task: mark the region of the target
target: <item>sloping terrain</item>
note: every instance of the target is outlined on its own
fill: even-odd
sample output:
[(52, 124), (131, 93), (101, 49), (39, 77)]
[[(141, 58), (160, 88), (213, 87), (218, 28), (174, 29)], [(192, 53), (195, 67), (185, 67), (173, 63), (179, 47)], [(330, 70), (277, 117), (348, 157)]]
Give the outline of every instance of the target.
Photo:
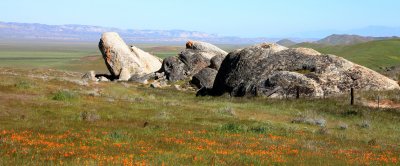
[(356, 63), (378, 71), (385, 67), (395, 66), (400, 64), (400, 39), (392, 39), (388, 40), (381, 40), (351, 45), (346, 45), (334, 46), (312, 43), (300, 43), (291, 47), (305, 47), (312, 48), (322, 53), (332, 54), (343, 57), (346, 59)]
[(292, 46), (297, 44), (297, 43), (288, 39), (283, 39), (276, 42), (276, 43), (283, 46), (288, 47)]
[(396, 38), (397, 37), (373, 37), (354, 35), (350, 35), (342, 34), (344, 35), (333, 34), (317, 41), (315, 43), (319, 44), (330, 45), (349, 45), (363, 43), (371, 41), (380, 40), (384, 40)]

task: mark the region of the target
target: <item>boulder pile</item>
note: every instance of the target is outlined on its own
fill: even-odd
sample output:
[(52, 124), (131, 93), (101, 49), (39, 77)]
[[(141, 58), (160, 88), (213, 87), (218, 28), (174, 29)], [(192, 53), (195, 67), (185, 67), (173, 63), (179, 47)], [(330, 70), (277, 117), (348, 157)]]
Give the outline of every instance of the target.
[[(111, 76), (97, 75), (92, 70), (83, 77), (88, 80), (99, 81), (117, 80), (122, 81), (132, 81), (147, 84), (148, 79), (151, 83), (150, 87), (161, 88), (177, 81), (185, 81), (190, 85), (198, 89), (197, 95), (207, 95), (218, 96), (227, 93), (234, 97), (249, 96), (263, 96), (277, 98), (301, 96), (308, 97), (316, 97), (331, 96), (348, 92), (352, 88), (360, 90), (385, 90), (400, 89), (398, 83), (370, 69), (353, 63), (338, 56), (327, 54), (322, 54), (312, 49), (306, 48), (288, 48), (272, 43), (264, 43), (233, 51), (228, 53), (212, 44), (199, 41), (187, 41), (185, 50), (175, 56), (168, 57), (163, 60), (133, 46), (127, 46), (117, 33), (107, 32), (102, 35), (99, 43), (99, 47)], [(184, 89), (179, 85), (175, 85), (176, 89)]]
[(228, 53), (213, 45), (208, 43), (197, 41), (188, 41), (186, 44), (186, 49), (176, 56), (168, 57), (163, 61), (162, 67), (158, 73), (164, 73), (166, 77), (169, 81), (174, 81), (183, 80), (192, 77), (203, 69), (209, 67), (212, 67), (215, 70), (217, 70), (216, 66), (221, 64), (214, 64), (218, 61), (213, 62), (213, 65), (211, 66), (211, 61), (214, 57), (223, 57), (219, 59), (223, 59)]
[(217, 75), (212, 89), (207, 90), (209, 95), (221, 95), (227, 92), (234, 96), (264, 96), (281, 98), (282, 97), (293, 97), (298, 94), (310, 97), (318, 97), (334, 95), (348, 92), (352, 88), (362, 90), (386, 90), (399, 89), (399, 85), (394, 81), (370, 69), (353, 63), (338, 56), (326, 54), (322, 54), (312, 49), (306, 48), (288, 48), (275, 44), (264, 43), (249, 47), (236, 50), (228, 54), (222, 63)]
[(180, 53), (176, 56), (168, 57), (164, 59), (161, 69), (156, 73), (156, 80), (163, 82), (168, 81), (173, 82), (181, 80), (190, 80), (193, 78), (193, 80), (189, 82), (198, 88), (206, 87), (211, 88), (215, 78), (217, 72), (220, 65), (225, 57), (228, 53), (217, 47), (211, 44), (203, 42), (197, 41), (188, 41), (186, 44), (186, 49)]

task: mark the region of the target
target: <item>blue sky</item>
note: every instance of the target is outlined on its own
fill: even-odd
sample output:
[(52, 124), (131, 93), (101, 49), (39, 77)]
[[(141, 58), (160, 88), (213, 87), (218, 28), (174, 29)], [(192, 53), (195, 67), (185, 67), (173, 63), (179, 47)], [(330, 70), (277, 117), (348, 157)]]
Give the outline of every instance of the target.
[(230, 36), (253, 37), (284, 37), (303, 32), (348, 30), (372, 26), (400, 27), (400, 1), (396, 0), (291, 0), (280, 1), (276, 0), (271, 1), (265, 0), (193, 0), (98, 0), (94, 1), (82, 0), (2, 0), (2, 8), (0, 12), (0, 21), (54, 24), (78, 24), (95, 25), (128, 29), (156, 29), (165, 30), (176, 29), (191, 30)]

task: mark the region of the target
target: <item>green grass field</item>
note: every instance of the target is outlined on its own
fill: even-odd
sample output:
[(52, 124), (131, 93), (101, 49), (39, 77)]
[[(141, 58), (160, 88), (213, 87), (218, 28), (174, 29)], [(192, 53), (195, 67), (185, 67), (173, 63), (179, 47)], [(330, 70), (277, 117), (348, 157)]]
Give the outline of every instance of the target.
[(379, 71), (381, 67), (385, 67), (396, 66), (400, 65), (400, 39), (393, 39), (391, 40), (385, 40), (375, 41), (364, 43), (352, 45), (342, 46), (327, 46), (318, 44), (308, 43), (304, 43), (298, 44), (292, 47), (304, 47), (313, 48), (318, 51), (322, 53), (332, 54), (340, 56), (351, 61)]
[[(177, 91), (172, 86), (162, 89), (154, 89), (146, 85), (116, 82), (85, 83), (80, 79), (84, 71), (92, 70), (107, 72), (96, 43), (77, 43), (73, 44), (59, 43), (37, 43), (33, 45), (16, 43), (7, 44), (1, 43), (0, 48), (0, 110), (0, 165), (396, 165), (400, 164), (400, 91), (376, 92), (356, 92), (356, 105), (350, 106), (348, 95), (322, 99), (298, 99), (236, 98), (227, 96), (215, 97), (196, 97), (194, 91)], [(163, 57), (175, 55), (183, 47), (173, 46), (143, 44), (137, 46), (158, 56)], [(370, 104), (375, 105), (380, 96), (380, 108), (364, 106)], [(220, 46), (227, 50), (234, 49), (239, 46)]]
[[(32, 68), (50, 68), (71, 71), (85, 72), (90, 70), (94, 70), (103, 73), (108, 73), (107, 69), (104, 63), (96, 42), (88, 43), (76, 43), (72, 42), (68, 43), (64, 42), (35, 42), (4, 41), (0, 41), (0, 67), (12, 67), (29, 69)], [(184, 49), (184, 43), (182, 46), (161, 44), (136, 44), (134, 45), (148, 52), (161, 58), (164, 58), (170, 56), (174, 56)], [(223, 50), (231, 51), (237, 48), (244, 47), (239, 45), (219, 45)]]

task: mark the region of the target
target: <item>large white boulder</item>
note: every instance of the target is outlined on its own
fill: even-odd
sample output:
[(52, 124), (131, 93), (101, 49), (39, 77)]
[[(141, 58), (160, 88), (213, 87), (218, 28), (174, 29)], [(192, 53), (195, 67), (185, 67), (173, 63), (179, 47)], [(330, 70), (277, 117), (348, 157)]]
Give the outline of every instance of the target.
[(146, 52), (134, 46), (129, 47), (117, 33), (113, 32), (107, 32), (103, 33), (99, 43), (99, 48), (102, 54), (106, 64), (111, 74), (120, 80), (127, 81), (132, 75), (139, 76), (144, 75), (158, 71), (161, 67), (162, 63), (161, 59)]

